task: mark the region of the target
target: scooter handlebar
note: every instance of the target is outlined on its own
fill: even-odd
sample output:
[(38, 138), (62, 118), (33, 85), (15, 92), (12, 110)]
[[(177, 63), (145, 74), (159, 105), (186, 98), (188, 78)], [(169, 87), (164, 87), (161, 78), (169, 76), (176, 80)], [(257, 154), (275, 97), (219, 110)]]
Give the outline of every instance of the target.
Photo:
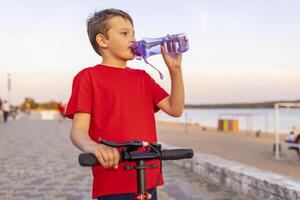
[[(171, 149), (169, 150), (161, 150), (161, 157), (153, 152), (144, 152), (132, 153), (129, 160), (132, 161), (134, 157), (135, 158), (138, 157), (138, 159), (143, 160), (159, 159), (164, 160), (176, 160), (192, 158), (194, 153), (192, 149)], [(89, 153), (83, 153), (79, 155), (79, 164), (82, 166), (86, 166), (90, 167), (93, 166), (100, 165), (99, 161), (97, 159), (93, 154)], [(121, 162), (124, 161), (128, 161), (126, 160), (121, 160)]]

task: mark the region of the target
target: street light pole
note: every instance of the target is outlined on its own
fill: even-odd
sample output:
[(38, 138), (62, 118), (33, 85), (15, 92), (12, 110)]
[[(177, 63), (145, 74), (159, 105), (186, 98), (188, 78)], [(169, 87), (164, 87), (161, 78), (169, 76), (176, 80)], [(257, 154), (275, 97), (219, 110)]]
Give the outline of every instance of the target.
[(276, 104), (275, 102), (275, 129), (276, 133), (275, 144), (275, 155), (276, 159), (279, 159), (280, 156), (279, 151), (279, 145), (280, 141), (279, 136), (279, 104)]
[(12, 74), (8, 73), (8, 81), (7, 85), (8, 99), (8, 104), (11, 105), (11, 75)]

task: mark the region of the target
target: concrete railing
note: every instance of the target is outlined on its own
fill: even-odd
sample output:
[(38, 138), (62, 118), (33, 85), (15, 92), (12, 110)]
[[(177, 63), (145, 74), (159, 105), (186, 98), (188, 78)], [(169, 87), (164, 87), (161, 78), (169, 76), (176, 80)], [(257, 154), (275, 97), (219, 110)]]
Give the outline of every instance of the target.
[[(297, 181), (285, 176), (273, 173), (238, 163), (230, 161), (206, 154), (195, 153), (193, 159), (189, 160), (184, 160), (172, 161), (175, 163), (185, 167), (186, 168), (190, 168), (192, 172), (198, 174), (202, 177), (215, 183), (223, 185), (229, 189), (238, 193), (242, 193), (248, 196), (250, 196), (257, 200), (300, 200), (300, 182)], [(163, 147), (167, 149), (181, 148), (162, 143)]]
[(28, 115), (24, 113), (20, 113), (20, 118), (23, 118), (33, 120), (55, 120), (59, 119), (60, 115), (60, 113), (56, 110), (46, 110), (38, 111), (32, 110), (29, 115)]

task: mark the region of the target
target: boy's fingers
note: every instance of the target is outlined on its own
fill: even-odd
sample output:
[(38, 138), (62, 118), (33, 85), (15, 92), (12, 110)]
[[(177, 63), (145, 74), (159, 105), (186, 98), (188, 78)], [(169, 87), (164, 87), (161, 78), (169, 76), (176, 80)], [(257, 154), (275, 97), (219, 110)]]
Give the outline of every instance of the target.
[(176, 46), (176, 41), (172, 41), (171, 44), (173, 54), (174, 53), (178, 52), (177, 51)]
[(170, 42), (166, 42), (167, 50), (168, 52), (172, 52), (172, 46)]
[(104, 163), (103, 164), (102, 166), (105, 168), (107, 168), (109, 163), (108, 160), (109, 162), (109, 155), (107, 151), (107, 148), (104, 146), (100, 147), (102, 148), (98, 148), (100, 153), (101, 153), (102, 158)]
[(161, 46), (161, 52), (164, 60), (168, 59), (167, 58), (167, 54), (164, 46), (162, 44)]
[(166, 53), (165, 49), (163, 45), (161, 45), (161, 53), (164, 54)]
[(115, 148), (113, 150), (115, 160), (114, 158), (114, 168), (117, 169), (118, 167), (118, 165), (120, 157), (118, 150)]
[(104, 168), (105, 164), (105, 163), (102, 156), (100, 151), (97, 150), (94, 154), (95, 155), (97, 159)]
[(112, 167), (116, 168), (118, 167), (119, 157), (120, 157), (117, 148), (105, 147), (101, 147), (96, 149), (95, 155), (100, 163), (104, 168)]
[(107, 150), (108, 156), (108, 167), (112, 167), (114, 163), (114, 157), (113, 150), (114, 149), (110, 148)]
[(113, 148), (109, 147), (107, 147), (103, 150), (102, 155), (103, 155), (106, 168), (111, 167), (114, 165), (114, 159), (115, 159), (114, 157)]

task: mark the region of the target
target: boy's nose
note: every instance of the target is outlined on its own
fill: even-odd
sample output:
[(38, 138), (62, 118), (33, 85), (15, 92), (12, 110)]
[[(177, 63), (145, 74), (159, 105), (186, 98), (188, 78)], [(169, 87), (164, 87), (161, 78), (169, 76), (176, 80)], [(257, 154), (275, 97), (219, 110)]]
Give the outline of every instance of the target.
[(130, 41), (130, 44), (133, 45), (133, 43), (137, 42), (136, 41), (135, 37), (134, 39), (133, 37)]
[(136, 40), (134, 36), (131, 38), (131, 42), (136, 42)]

